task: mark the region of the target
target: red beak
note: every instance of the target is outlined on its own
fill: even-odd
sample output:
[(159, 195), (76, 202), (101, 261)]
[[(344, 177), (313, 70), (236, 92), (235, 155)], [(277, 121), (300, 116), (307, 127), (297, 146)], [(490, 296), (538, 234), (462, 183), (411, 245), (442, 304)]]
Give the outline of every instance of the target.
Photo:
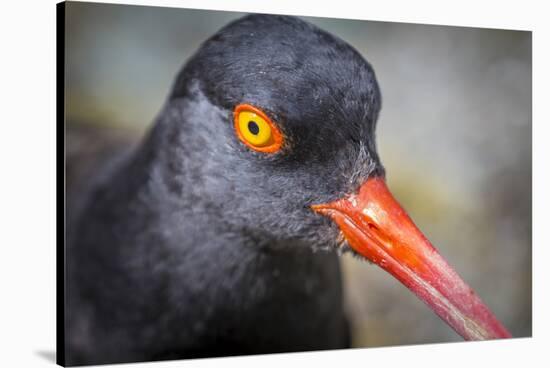
[(405, 211), (393, 197), (382, 178), (370, 178), (361, 186), (359, 192), (328, 204), (313, 205), (312, 209), (318, 213), (331, 217), (338, 225), (349, 244), (354, 251), (387, 271), (419, 297), (441, 318), (466, 340), (482, 340), (512, 337), (509, 333), (473, 291), (448, 264), (415, 225)]

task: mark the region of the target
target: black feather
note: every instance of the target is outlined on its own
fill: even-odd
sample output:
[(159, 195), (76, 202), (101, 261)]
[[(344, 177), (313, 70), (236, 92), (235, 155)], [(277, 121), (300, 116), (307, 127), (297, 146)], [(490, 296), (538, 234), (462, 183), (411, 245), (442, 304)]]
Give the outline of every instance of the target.
[[(374, 129), (380, 106), (380, 92), (371, 66), (348, 44), (304, 21), (288, 16), (252, 15), (233, 22), (206, 41), (177, 77), (169, 98), (154, 126), (137, 148), (106, 167), (90, 186), (68, 237), (67, 256), (68, 272), (67, 363), (72, 365), (342, 348), (349, 346), (349, 330), (343, 309), (340, 273), (335, 249), (340, 246), (336, 225), (309, 210), (311, 204), (329, 201), (352, 191), (370, 175), (384, 175), (374, 144)], [(251, 151), (238, 140), (233, 129), (233, 109), (239, 103), (251, 103), (263, 109), (277, 123), (287, 138), (283, 151), (271, 155)]]

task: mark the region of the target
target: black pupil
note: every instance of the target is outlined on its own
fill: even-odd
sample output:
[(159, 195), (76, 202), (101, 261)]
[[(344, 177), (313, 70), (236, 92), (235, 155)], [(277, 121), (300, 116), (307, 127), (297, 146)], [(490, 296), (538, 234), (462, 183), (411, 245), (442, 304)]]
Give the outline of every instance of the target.
[(249, 121), (248, 124), (248, 128), (251, 133), (255, 135), (257, 135), (259, 132), (259, 128), (256, 122), (252, 121)]

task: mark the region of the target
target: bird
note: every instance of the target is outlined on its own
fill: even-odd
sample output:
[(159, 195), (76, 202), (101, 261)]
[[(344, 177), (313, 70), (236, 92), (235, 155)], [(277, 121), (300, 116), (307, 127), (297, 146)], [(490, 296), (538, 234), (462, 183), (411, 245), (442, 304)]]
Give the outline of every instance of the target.
[(65, 343), (60, 347), (65, 365), (98, 364), (350, 348), (350, 326), (343, 306), (341, 273), (338, 258), (344, 252), (380, 266), (411, 290), (466, 341), (512, 337), (507, 330), (427, 240), (387, 188), (385, 170), (377, 153), (375, 130), (382, 103), (381, 92), (372, 65), (350, 44), (298, 17), (252, 13), (231, 22), (205, 41), (180, 70), (154, 123), (138, 144), (94, 167), (78, 206), (67, 221)]

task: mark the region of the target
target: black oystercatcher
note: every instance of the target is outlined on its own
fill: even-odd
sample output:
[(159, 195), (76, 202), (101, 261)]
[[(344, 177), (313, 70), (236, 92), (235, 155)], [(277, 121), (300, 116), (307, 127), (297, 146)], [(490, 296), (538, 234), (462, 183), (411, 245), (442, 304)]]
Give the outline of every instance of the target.
[(304, 21), (288, 16), (249, 15), (228, 25), (204, 43), (179, 74), (168, 100), (152, 129), (138, 147), (97, 174), (67, 241), (67, 364), (105, 363), (342, 348), (349, 346), (349, 331), (343, 308), (337, 249), (351, 252), (382, 267), (409, 288), (458, 333), (468, 340), (503, 338), (511, 336), (475, 294), (435, 250), (387, 190), (384, 171), (376, 151), (374, 134), (381, 98), (373, 70), (367, 61), (348, 44)]

